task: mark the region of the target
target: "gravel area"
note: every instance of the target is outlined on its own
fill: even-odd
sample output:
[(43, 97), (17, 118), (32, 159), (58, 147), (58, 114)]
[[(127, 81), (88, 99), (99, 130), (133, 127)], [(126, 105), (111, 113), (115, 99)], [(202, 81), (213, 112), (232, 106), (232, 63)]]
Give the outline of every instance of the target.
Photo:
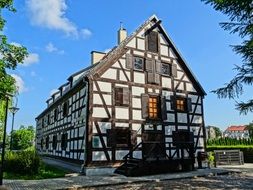
[(234, 190), (239, 189), (253, 189), (253, 176), (246, 175), (245, 173), (240, 174), (236, 173), (232, 173), (234, 174), (216, 176), (198, 177), (193, 178), (189, 179), (176, 179), (163, 181), (139, 183), (135, 183), (123, 185), (106, 186), (100, 187), (93, 187), (78, 189), (79, 190), (111, 190), (115, 189), (126, 190), (159, 190), (176, 189), (174, 190), (181, 189), (187, 190), (196, 189), (202, 189), (206, 190), (213, 189), (230, 189)]

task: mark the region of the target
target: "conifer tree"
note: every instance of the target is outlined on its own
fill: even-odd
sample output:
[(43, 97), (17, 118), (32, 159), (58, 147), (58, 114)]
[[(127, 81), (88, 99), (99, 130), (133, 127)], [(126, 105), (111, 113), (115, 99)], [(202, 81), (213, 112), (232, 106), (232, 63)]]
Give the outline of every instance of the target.
[[(242, 57), (242, 64), (235, 66), (236, 75), (229, 82), (225, 84), (225, 86), (212, 91), (217, 94), (219, 98), (227, 98), (232, 99), (239, 98), (243, 93), (246, 86), (253, 86), (253, 0), (201, 0), (204, 2), (211, 5), (214, 9), (223, 13), (228, 16), (230, 21), (220, 23), (221, 27), (225, 30), (229, 31), (230, 33), (237, 34), (242, 38), (243, 42), (237, 45), (232, 45), (233, 51)], [(242, 114), (246, 114), (249, 112), (253, 112), (253, 98), (248, 100), (242, 101), (243, 100), (236, 101), (236, 107)]]

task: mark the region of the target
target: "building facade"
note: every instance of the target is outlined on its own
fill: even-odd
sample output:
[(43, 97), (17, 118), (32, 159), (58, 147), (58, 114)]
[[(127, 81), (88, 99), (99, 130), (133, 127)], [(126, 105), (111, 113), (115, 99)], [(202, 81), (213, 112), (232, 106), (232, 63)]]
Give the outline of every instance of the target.
[(240, 125), (242, 126), (230, 126), (224, 131), (223, 136), (226, 137), (238, 139), (248, 139), (250, 137), (249, 133), (249, 129), (248, 131), (247, 126)]
[(47, 101), (48, 107), (36, 118), (37, 124), (36, 148), (38, 152), (43, 155), (78, 163), (82, 164), (86, 167), (118, 167), (128, 156), (140, 160), (156, 158), (159, 156), (170, 160), (189, 159), (194, 165), (196, 152), (205, 150), (205, 132), (203, 110), (204, 91), (161, 24), (160, 20), (156, 16), (152, 16), (128, 37), (125, 29), (118, 30), (118, 45), (107, 53), (92, 51), (92, 65), (70, 76), (67, 83), (61, 86), (58, 91)]

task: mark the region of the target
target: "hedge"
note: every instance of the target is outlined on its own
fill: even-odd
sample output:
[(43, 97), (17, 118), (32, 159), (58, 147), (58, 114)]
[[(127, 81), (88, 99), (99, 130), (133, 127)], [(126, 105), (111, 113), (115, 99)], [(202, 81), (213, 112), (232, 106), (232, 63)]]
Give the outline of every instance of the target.
[(247, 145), (249, 146), (243, 145), (238, 145), (234, 146), (207, 146), (207, 149), (206, 149), (208, 152), (216, 150), (233, 150), (237, 149), (236, 150), (240, 149), (240, 151), (242, 151), (244, 155), (244, 162), (247, 163), (253, 163), (253, 145)]

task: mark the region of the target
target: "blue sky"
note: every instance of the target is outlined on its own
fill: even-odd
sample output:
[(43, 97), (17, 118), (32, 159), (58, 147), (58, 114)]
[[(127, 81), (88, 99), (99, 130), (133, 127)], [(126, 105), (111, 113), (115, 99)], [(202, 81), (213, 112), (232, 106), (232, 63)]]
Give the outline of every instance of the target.
[[(165, 28), (207, 93), (204, 103), (206, 125), (215, 125), (223, 129), (232, 124), (246, 124), (252, 121), (252, 112), (246, 116), (240, 115), (234, 108), (234, 100), (219, 99), (209, 91), (220, 87), (234, 76), (232, 69), (234, 64), (241, 64), (240, 57), (233, 52), (229, 46), (231, 44), (237, 44), (242, 41), (235, 35), (231, 35), (219, 27), (218, 22), (226, 21), (227, 17), (215, 11), (208, 5), (203, 4), (200, 0), (187, 1), (165, 0), (148, 1), (140, 0), (117, 1), (113, 0), (102, 1), (96, 0), (91, 1), (75, 0), (16, 0), (14, 4), (17, 9), (17, 13), (3, 12), (7, 22), (4, 32), (9, 37), (9, 42), (21, 44), (27, 47), (30, 54), (24, 65), (19, 67), (14, 71), (9, 71), (18, 81), (20, 93), (18, 97), (18, 105), (21, 109), (16, 115), (14, 128), (18, 128), (22, 124), (35, 126), (35, 117), (46, 108), (46, 101), (52, 92), (65, 82), (69, 75), (85, 67), (90, 65), (90, 54), (91, 50), (105, 51), (116, 45), (117, 31), (121, 21), (130, 34), (151, 15), (156, 14), (162, 21)], [(242, 98), (247, 99), (250, 89), (249, 87)], [(10, 131), (11, 122), (9, 118), (8, 127)]]

